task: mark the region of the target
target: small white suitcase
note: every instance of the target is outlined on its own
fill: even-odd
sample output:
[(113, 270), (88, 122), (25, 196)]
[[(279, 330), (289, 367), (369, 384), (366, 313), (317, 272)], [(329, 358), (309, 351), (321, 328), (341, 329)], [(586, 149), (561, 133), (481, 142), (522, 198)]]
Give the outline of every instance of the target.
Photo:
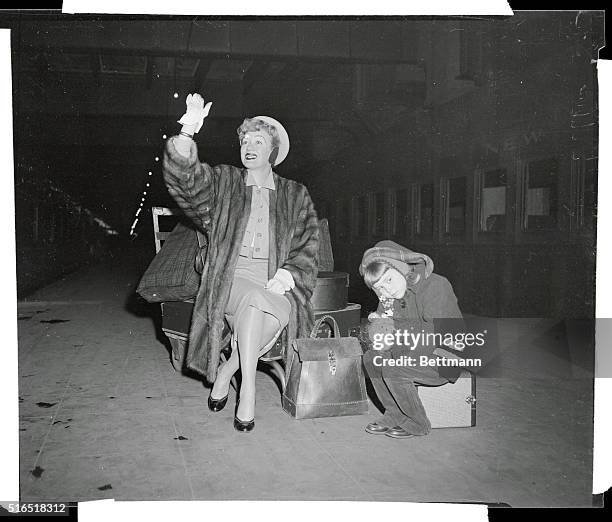
[(426, 386), (417, 386), (418, 393), (433, 428), (462, 427), (471, 427), (476, 425), (476, 379), (474, 374), (463, 370), (456, 382), (434, 387)]

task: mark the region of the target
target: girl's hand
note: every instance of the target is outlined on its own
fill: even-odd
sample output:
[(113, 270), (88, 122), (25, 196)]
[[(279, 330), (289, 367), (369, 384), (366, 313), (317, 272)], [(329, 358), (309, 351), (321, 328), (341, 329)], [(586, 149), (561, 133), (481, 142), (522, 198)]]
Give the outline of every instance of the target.
[(368, 320), (371, 321), (373, 320), (382, 318), (382, 315), (376, 312), (371, 312), (368, 316)]

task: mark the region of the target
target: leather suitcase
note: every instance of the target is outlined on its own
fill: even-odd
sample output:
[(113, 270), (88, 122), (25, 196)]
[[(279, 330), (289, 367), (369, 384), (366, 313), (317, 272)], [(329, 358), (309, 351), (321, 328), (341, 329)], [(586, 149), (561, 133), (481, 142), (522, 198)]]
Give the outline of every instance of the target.
[(194, 300), (192, 299), (184, 301), (161, 302), (162, 316), (162, 328), (176, 334), (180, 334), (187, 336), (190, 326)]
[[(345, 337), (349, 336), (358, 337), (361, 318), (361, 305), (353, 303), (349, 303), (346, 307), (336, 310), (314, 310), (315, 321), (326, 315), (332, 316), (338, 324), (341, 336)], [(326, 322), (322, 322), (316, 337), (331, 337), (331, 326)]]
[(435, 387), (417, 386), (418, 393), (433, 428), (464, 427), (471, 427), (476, 425), (476, 376), (469, 372), (463, 371), (456, 382)]
[[(296, 353), (289, 360), (287, 371), (287, 383), (282, 395), (282, 409), (296, 419), (303, 419), (368, 414), (368, 403), (362, 361), (362, 350), (357, 338), (340, 336), (339, 326), (333, 316), (323, 316), (317, 320), (309, 338), (294, 339), (291, 349)], [(319, 338), (320, 326), (323, 322), (331, 323), (332, 335), (328, 338)]]

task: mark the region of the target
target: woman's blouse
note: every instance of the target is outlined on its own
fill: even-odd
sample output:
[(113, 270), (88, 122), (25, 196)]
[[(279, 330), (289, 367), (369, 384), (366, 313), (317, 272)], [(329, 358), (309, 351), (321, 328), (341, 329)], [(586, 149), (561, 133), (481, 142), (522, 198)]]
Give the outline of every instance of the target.
[(253, 186), (252, 192), (250, 216), (246, 228), (241, 247), (240, 256), (257, 259), (267, 259), (269, 256), (269, 209), (270, 191), (275, 189), (273, 176), (271, 171), (260, 187), (256, 184), (255, 177), (249, 172), (247, 176), (246, 185)]

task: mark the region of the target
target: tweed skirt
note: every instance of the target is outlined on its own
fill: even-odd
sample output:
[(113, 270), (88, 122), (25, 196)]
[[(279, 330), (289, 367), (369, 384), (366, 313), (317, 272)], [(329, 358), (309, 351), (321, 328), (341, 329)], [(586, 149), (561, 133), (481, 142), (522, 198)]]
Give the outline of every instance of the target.
[(251, 306), (275, 317), (279, 323), (279, 331), (283, 329), (288, 323), (291, 310), (291, 305), (286, 296), (267, 291), (264, 287), (268, 280), (268, 259), (249, 258), (241, 256), (236, 267), (233, 282), (225, 312), (226, 317), (230, 326), (233, 330), (235, 322), (240, 322), (240, 318)]

